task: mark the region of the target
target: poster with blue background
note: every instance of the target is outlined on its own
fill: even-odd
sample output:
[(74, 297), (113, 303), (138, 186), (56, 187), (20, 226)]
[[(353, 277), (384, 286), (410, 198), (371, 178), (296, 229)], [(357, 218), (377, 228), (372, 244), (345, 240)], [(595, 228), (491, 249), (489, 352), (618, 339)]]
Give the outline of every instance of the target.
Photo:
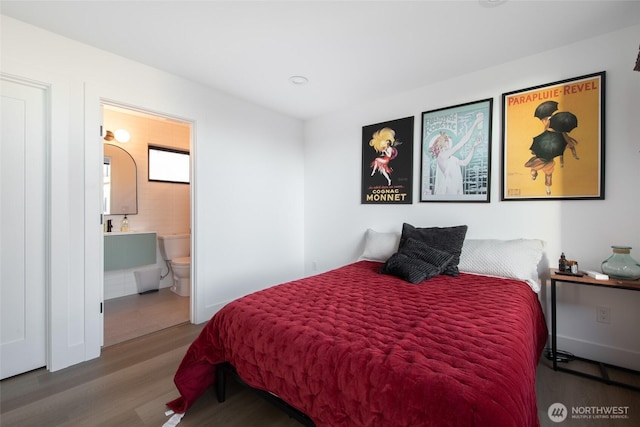
[(490, 182), (492, 99), (485, 100), (424, 112), (422, 118), (421, 183), (420, 202), (490, 202)]

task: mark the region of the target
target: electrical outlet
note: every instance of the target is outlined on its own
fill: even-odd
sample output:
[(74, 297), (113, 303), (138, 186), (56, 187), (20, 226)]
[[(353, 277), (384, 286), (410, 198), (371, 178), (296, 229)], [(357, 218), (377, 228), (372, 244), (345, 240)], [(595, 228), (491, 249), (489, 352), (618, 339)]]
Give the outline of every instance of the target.
[(610, 324), (611, 320), (611, 308), (602, 306), (598, 306), (596, 309), (596, 318), (597, 322), (601, 323)]

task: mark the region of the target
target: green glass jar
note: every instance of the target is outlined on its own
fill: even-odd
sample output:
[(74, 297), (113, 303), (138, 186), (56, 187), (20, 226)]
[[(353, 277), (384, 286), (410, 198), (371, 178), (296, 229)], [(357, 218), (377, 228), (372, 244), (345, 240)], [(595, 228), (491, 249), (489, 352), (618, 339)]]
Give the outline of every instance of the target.
[(609, 258), (604, 261), (601, 266), (602, 272), (608, 275), (612, 278), (627, 280), (633, 280), (640, 279), (640, 264), (630, 256), (631, 247), (625, 246), (611, 246), (613, 253)]

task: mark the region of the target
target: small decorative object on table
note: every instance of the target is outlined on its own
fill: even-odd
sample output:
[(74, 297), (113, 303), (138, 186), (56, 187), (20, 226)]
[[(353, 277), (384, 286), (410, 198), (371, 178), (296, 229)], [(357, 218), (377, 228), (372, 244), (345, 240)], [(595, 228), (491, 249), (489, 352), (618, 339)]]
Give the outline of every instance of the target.
[(568, 260), (563, 251), (559, 259), (558, 274), (567, 275), (580, 276), (585, 275), (579, 271), (577, 261), (573, 260)]
[(569, 270), (572, 274), (578, 274), (578, 265), (577, 261), (571, 260), (569, 262), (568, 260)]
[(558, 270), (562, 272), (564, 272), (568, 270), (567, 268), (568, 266), (566, 257), (564, 253), (565, 252), (562, 252), (560, 257), (559, 262)]
[(631, 247), (627, 246), (610, 246), (613, 250), (613, 255), (612, 255), (602, 263), (601, 268), (603, 273), (607, 274), (612, 278), (627, 280), (633, 280), (640, 279), (640, 264), (630, 256)]

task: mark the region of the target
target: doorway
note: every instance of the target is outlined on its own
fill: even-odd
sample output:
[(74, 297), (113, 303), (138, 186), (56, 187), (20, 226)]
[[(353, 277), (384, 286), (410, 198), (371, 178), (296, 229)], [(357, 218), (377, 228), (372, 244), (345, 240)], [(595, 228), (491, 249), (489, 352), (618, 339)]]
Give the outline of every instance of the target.
[[(102, 102), (103, 148), (114, 146), (127, 152), (134, 161), (136, 181), (131, 191), (135, 193), (135, 202), (127, 203), (125, 208), (104, 212), (105, 225), (110, 221), (113, 233), (155, 232), (158, 236), (169, 234), (191, 234), (191, 182), (183, 183), (155, 181), (149, 177), (149, 146), (190, 152), (192, 137), (191, 123), (171, 117), (120, 105)], [(174, 284), (169, 265), (162, 257), (156, 241), (156, 263), (127, 269), (104, 271), (103, 293), (104, 303), (104, 347), (116, 344), (186, 322), (190, 320), (191, 297), (172, 291)], [(136, 281), (135, 270), (159, 270), (160, 280), (156, 290), (141, 289)], [(113, 189), (109, 190), (111, 176), (105, 180), (103, 192), (113, 194)], [(107, 206), (112, 197), (103, 197), (103, 207)], [(118, 137), (123, 129), (129, 137)], [(128, 231), (122, 231), (123, 226), (128, 227)]]

